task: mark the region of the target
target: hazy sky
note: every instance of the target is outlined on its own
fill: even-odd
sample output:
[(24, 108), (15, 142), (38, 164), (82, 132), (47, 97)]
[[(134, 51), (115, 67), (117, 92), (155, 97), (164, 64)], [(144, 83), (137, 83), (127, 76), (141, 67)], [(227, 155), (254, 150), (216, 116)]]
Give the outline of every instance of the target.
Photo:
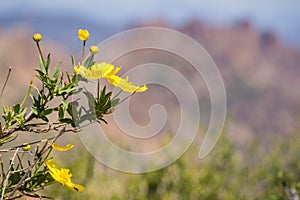
[(76, 15), (91, 20), (99, 20), (111, 23), (127, 23), (131, 21), (141, 21), (149, 19), (165, 19), (174, 23), (181, 23), (191, 18), (195, 17), (206, 20), (210, 22), (221, 24), (226, 23), (231, 23), (240, 19), (249, 19), (258, 26), (267, 29), (275, 30), (289, 40), (297, 39), (300, 34), (300, 0), (211, 0), (207, 1), (201, 0), (132, 0), (122, 1), (110, 0), (106, 1), (100, 0), (87, 0), (83, 1), (67, 0), (51, 0), (47, 1), (29, 0), (2, 0), (0, 4), (0, 18), (6, 15), (43, 13), (55, 15), (60, 14)]

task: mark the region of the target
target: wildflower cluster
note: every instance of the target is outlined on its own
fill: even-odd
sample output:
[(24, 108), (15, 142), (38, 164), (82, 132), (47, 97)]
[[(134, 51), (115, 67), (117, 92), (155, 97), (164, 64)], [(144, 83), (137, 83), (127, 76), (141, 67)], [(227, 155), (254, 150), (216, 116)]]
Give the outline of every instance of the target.
[[(2, 199), (10, 199), (25, 196), (43, 198), (38, 192), (54, 182), (58, 182), (75, 191), (80, 192), (84, 190), (83, 186), (73, 183), (71, 179), (72, 175), (69, 169), (58, 167), (53, 160), (55, 160), (51, 154), (52, 150), (61, 151), (67, 151), (74, 147), (73, 143), (62, 147), (56, 143), (62, 135), (67, 132), (71, 132), (76, 133), (80, 131), (84, 122), (92, 123), (96, 122), (100, 123), (103, 122), (107, 123), (104, 116), (113, 112), (116, 106), (123, 101), (118, 98), (118, 94), (113, 96), (112, 92), (106, 91), (106, 86), (100, 87), (100, 79), (106, 79), (109, 83), (125, 92), (133, 94), (137, 92), (142, 92), (147, 90), (147, 85), (136, 86), (129, 82), (128, 77), (124, 79), (116, 75), (121, 68), (115, 68), (113, 64), (104, 62), (96, 63), (93, 56), (99, 52), (99, 48), (93, 45), (89, 47), (90, 52), (89, 56), (84, 60), (85, 55), (86, 43), (90, 35), (88, 31), (80, 29), (78, 31), (78, 38), (83, 42), (81, 59), (77, 63), (72, 55), (72, 62), (74, 70), (72, 73), (61, 71), (60, 63), (52, 67), (50, 64), (50, 54), (45, 58), (40, 44), (42, 40), (42, 35), (38, 33), (33, 35), (33, 39), (36, 44), (39, 54), (39, 68), (35, 69), (36, 73), (31, 80), (26, 94), (22, 102), (11, 106), (3, 105), (2, 117), (4, 121), (3, 126), (0, 121), (0, 146), (6, 145), (6, 148), (0, 150), (1, 153), (7, 153), (12, 152), (13, 156), (9, 159), (7, 168), (5, 164), (5, 158), (0, 155), (1, 181), (0, 194)], [(24, 132), (33, 134), (46, 133), (44, 139), (35, 141), (26, 141), (26, 143), (14, 146), (9, 146), (10, 143), (18, 137), (17, 132), (20, 133)], [(80, 87), (79, 82), (88, 82), (97, 80), (97, 89), (96, 94)], [(78, 103), (79, 99), (74, 100), (70, 97), (80, 93), (84, 94), (90, 104), (88, 108), (83, 107)], [(25, 154), (31, 158), (25, 162), (21, 160)], [(25, 107), (24, 104), (31, 99), (31, 107)], [(7, 84), (5, 83), (2, 92)], [(37, 79), (38, 83), (34, 80)]]

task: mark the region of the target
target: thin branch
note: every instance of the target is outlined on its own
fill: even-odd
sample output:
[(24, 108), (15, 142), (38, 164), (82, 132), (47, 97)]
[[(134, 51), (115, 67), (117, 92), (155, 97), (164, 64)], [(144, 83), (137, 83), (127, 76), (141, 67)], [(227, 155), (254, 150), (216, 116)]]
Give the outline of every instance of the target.
[[(35, 124), (30, 124), (26, 125), (22, 128), (23, 127), (18, 126), (8, 129), (4, 130), (2, 135), (0, 135), (0, 139), (1, 139), (10, 135), (17, 131), (21, 131), (37, 133), (47, 133), (52, 130), (58, 131), (59, 129), (60, 128), (66, 125), (67, 124), (53, 123), (39, 123)], [(80, 131), (80, 129), (78, 128), (69, 128), (71, 129), (66, 129), (65, 132), (71, 132), (75, 133)], [(35, 128), (37, 129), (29, 128), (29, 127), (46, 126), (44, 125), (48, 125), (48, 127), (42, 128)]]
[[(38, 163), (39, 159), (35, 159), (34, 163), (29, 167), (25, 173), (16, 186), (13, 190), (9, 195), (9, 198), (12, 198), (16, 191), (20, 188), (31, 171), (36, 164)], [(41, 157), (44, 153), (45, 153), (50, 149), (52, 148), (52, 144), (55, 143), (58, 138), (64, 133), (65, 133), (65, 131), (66, 125), (64, 128), (60, 130), (60, 131), (55, 137), (49, 145), (48, 147), (44, 149), (39, 153)]]
[(0, 162), (1, 170), (1, 174), (4, 180), (5, 175), (4, 166), (1, 154), (0, 155)]
[[(19, 150), (19, 149), (18, 147), (15, 151), (15, 152), (11, 160), (11, 163), (8, 169), (10, 170), (11, 168), (14, 164), (15, 157), (16, 157)], [(8, 173), (7, 172), (7, 174), (8, 174)], [(6, 176), (7, 176), (7, 175), (6, 174)]]
[(12, 70), (12, 67), (9, 67), (9, 70), (7, 75), (3, 86), (1, 91), (0, 98), (1, 100), (4, 91), (6, 87), (8, 81)]
[(5, 178), (2, 190), (1, 199), (2, 200), (3, 200), (5, 193), (5, 189), (8, 183), (8, 180), (10, 176), (11, 170), (10, 170), (11, 168), (14, 164), (14, 160), (17, 155), (17, 154), (19, 150), (19, 148), (17, 148), (11, 160), (12, 160), (10, 165), (8, 169), (9, 169), (9, 170), (6, 175)]

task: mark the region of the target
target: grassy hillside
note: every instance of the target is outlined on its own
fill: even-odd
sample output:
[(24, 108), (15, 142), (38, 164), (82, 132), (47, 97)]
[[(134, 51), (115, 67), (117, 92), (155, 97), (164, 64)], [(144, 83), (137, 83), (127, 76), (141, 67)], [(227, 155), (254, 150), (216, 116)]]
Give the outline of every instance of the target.
[(198, 148), (195, 144), (178, 160), (168, 167), (158, 171), (145, 174), (131, 174), (115, 171), (102, 165), (95, 161), (85, 149), (78, 142), (76, 149), (71, 152), (68, 156), (63, 155), (63, 161), (67, 159), (75, 181), (83, 184), (86, 188), (83, 193), (77, 193), (57, 184), (49, 187), (47, 194), (59, 199), (119, 199), (146, 200), (150, 199), (157, 200), (162, 199), (167, 200), (196, 199), (212, 199), (210, 200), (223, 199), (229, 200), (238, 199), (273, 199), (271, 200), (287, 199), (286, 191), (296, 188), (300, 192), (300, 147), (299, 129), (287, 137), (281, 137), (275, 136), (269, 139), (268, 144), (259, 140), (253, 141), (241, 151), (238, 150), (228, 137), (226, 131), (222, 134), (221, 138), (214, 149), (209, 156), (200, 161), (197, 156)]

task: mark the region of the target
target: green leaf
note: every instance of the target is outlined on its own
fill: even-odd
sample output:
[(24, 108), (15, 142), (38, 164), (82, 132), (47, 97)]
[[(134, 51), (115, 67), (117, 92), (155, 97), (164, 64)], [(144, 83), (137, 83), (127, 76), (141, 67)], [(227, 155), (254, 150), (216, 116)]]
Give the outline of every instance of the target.
[(87, 98), (88, 100), (89, 106), (92, 108), (96, 107), (95, 106), (95, 100), (93, 94), (92, 94), (89, 92), (83, 92)]
[(44, 76), (46, 73), (46, 69), (41, 56), (39, 56), (40, 64), (40, 70)]
[(24, 173), (23, 171), (21, 172), (16, 172), (11, 174), (8, 180), (9, 180), (9, 182), (13, 185), (18, 183), (21, 179)]
[(43, 121), (48, 122), (49, 122), (49, 120), (46, 116), (42, 116), (40, 117)]
[(13, 106), (14, 113), (17, 115), (20, 111), (20, 104), (17, 104)]
[(38, 109), (35, 107), (31, 107), (31, 111), (37, 116), (38, 116)]
[(96, 116), (95, 113), (91, 113), (93, 114), (86, 114), (80, 117), (81, 122), (87, 121), (91, 122), (95, 120), (96, 120)]
[(44, 72), (39, 69), (35, 69), (35, 71), (37, 71), (39, 75), (38, 77), (40, 80), (45, 76), (45, 72)]
[(88, 68), (92, 66), (95, 62), (93, 61), (94, 59), (94, 55), (92, 54), (90, 54), (88, 58), (85, 60), (84, 65), (87, 69)]
[(67, 93), (67, 94), (77, 89), (71, 82), (70, 84), (68, 84), (63, 87), (59, 89), (58, 94), (61, 95), (65, 93)]
[(25, 116), (26, 114), (27, 108), (23, 108), (25, 109), (21, 109), (20, 114), (20, 115)]
[(108, 123), (105, 119), (101, 118), (100, 117), (98, 122), (100, 123), (100, 121), (102, 121), (106, 124), (108, 124)]
[(46, 64), (45, 68), (47, 73), (48, 73), (48, 71), (50, 63), (50, 52), (47, 56)]
[(100, 102), (103, 102), (105, 98), (106, 91), (106, 87), (105, 85), (101, 92), (100, 98)]
[(51, 109), (47, 109), (43, 111), (44, 116), (45, 115), (48, 115), (52, 113), (54, 110), (55, 109), (49, 108)]
[(72, 54), (71, 57), (72, 65), (75, 67), (76, 66), (74, 56)]
[(0, 146), (4, 144), (5, 143), (13, 141), (15, 138), (16, 140), (16, 136), (12, 135), (10, 135), (5, 137), (1, 139), (0, 140)]
[(111, 102), (111, 107), (114, 107), (118, 105), (120, 100), (118, 97), (117, 99), (113, 99)]
[(70, 104), (69, 103), (67, 110), (68, 114), (71, 116), (73, 116), (73, 106)]
[(64, 115), (64, 109), (61, 107), (59, 107), (58, 113), (59, 119), (63, 119)]
[(61, 62), (57, 64), (54, 68), (52, 73), (52, 77), (56, 79), (58, 79), (60, 71), (59, 68), (60, 63), (61, 65)]
[(59, 119), (59, 122), (63, 123), (72, 124), (73, 122), (73, 120), (69, 118), (65, 118), (63, 119)]
[(67, 109), (69, 104), (67, 101), (63, 100), (61, 100), (61, 101), (63, 105), (64, 109)]
[(25, 121), (23, 117), (19, 117), (21, 118), (16, 118), (16, 120), (18, 124), (21, 128), (24, 128), (24, 125)]
[(109, 101), (108, 103), (104, 105), (102, 109), (106, 112), (107, 110), (111, 108), (111, 102)]

